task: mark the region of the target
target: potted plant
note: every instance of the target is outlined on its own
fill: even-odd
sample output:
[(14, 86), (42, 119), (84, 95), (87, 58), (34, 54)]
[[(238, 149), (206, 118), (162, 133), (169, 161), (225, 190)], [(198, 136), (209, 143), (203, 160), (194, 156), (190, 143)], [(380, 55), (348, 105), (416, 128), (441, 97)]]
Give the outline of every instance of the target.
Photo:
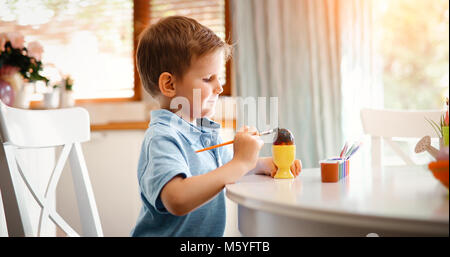
[(449, 146), (449, 100), (447, 96), (446, 101), (446, 111), (442, 114), (440, 119), (439, 124), (432, 120), (427, 119), (427, 120), (431, 125), (440, 139), (440, 149), (444, 146)]
[(49, 88), (47, 92), (43, 93), (43, 100), (42, 104), (45, 109), (53, 109), (58, 108), (60, 104), (60, 100), (59, 85), (55, 84), (57, 85), (53, 85), (50, 89)]
[(34, 89), (32, 84), (27, 84), (37, 81), (43, 81), (48, 85), (49, 80), (40, 74), (42, 67), (41, 57), (43, 52), (43, 48), (38, 41), (29, 42), (26, 48), (24, 44), (25, 41), (23, 35), (18, 32), (10, 32), (8, 33), (0, 33), (0, 79), (9, 84), (14, 92), (14, 102), (9, 104), (16, 107), (23, 108), (28, 108), (31, 95)]
[(441, 123), (443, 138), (444, 144), (445, 146), (449, 146), (449, 100), (447, 96), (446, 100), (446, 104), (447, 110), (444, 117), (442, 122)]
[(73, 79), (69, 76), (71, 75), (68, 75), (63, 78), (63, 82), (64, 90), (62, 96), (61, 103), (61, 107), (73, 107), (75, 104), (75, 100), (73, 94)]

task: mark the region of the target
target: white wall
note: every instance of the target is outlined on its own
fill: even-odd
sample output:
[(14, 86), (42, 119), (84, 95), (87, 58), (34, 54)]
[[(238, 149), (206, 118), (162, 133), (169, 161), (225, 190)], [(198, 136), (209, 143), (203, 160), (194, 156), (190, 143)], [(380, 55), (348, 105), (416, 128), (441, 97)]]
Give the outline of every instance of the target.
[[(143, 130), (135, 130), (130, 131), (92, 132), (91, 141), (83, 144), (82, 146), (99, 212), (102, 225), (105, 236), (128, 236), (136, 221), (140, 206), (137, 178), (137, 166), (139, 155), (141, 142), (144, 134)], [(58, 188), (61, 197), (58, 197), (57, 204), (60, 214), (70, 222), (77, 223), (76, 230), (80, 232), (79, 220), (70, 172), (64, 172)]]

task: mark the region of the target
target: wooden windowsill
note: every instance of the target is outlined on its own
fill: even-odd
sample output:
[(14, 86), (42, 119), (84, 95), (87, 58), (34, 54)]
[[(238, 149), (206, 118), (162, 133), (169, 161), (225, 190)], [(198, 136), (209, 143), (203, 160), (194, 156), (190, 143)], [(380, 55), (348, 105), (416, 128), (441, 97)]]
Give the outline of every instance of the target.
[(91, 127), (91, 131), (95, 131), (114, 130), (146, 130), (148, 127), (149, 121), (139, 121), (137, 122), (112, 122), (105, 124), (92, 124)]
[[(95, 131), (116, 130), (146, 130), (148, 127), (150, 121), (138, 121), (136, 122), (112, 122), (105, 124), (92, 124), (91, 127), (91, 131)], [(224, 120), (222, 122), (222, 127), (225, 128), (231, 128), (236, 129), (236, 120), (231, 121), (233, 122), (228, 122)], [(228, 126), (224, 126), (227, 124), (233, 124), (232, 127)]]

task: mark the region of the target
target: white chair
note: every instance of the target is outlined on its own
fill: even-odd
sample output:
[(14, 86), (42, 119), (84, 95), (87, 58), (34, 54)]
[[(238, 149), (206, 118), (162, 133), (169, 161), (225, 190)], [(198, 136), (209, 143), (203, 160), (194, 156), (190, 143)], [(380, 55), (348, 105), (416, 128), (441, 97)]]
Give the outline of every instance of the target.
[[(42, 223), (51, 221), (69, 236), (80, 236), (56, 211), (54, 205), (49, 204), (51, 195), (55, 195), (56, 187), (67, 159), (69, 160), (80, 217), (83, 236), (103, 236), (100, 220), (92, 188), (80, 143), (90, 140), (90, 125), (88, 112), (82, 108), (74, 108), (51, 110), (27, 110), (11, 108), (0, 101), (0, 164), (0, 223), (0, 235), (19, 236), (41, 236)], [(62, 148), (61, 152), (45, 189), (38, 191), (32, 180), (27, 178), (17, 158), (17, 152), (21, 149), (45, 149), (57, 147)], [(27, 189), (41, 209), (38, 228), (33, 227), (29, 212), (29, 206), (24, 199)]]
[(414, 161), (406, 154), (401, 149), (391, 138), (421, 138), (427, 135), (431, 137), (437, 137), (436, 133), (426, 119), (432, 120), (439, 123), (440, 117), (443, 112), (439, 110), (421, 111), (407, 111), (389, 110), (361, 109), (361, 118), (363, 127), (365, 134), (369, 134), (371, 137), (371, 144), (372, 166), (375, 167), (381, 167), (383, 164), (383, 142), (386, 142), (401, 159), (408, 165), (415, 165)]

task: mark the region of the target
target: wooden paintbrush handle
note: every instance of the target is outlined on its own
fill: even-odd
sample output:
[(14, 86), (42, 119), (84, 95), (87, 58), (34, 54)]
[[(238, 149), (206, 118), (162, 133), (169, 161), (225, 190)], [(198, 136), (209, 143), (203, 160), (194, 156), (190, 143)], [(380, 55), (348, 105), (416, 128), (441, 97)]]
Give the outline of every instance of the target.
[[(199, 150), (196, 151), (196, 153), (197, 153), (209, 150), (223, 146), (228, 145), (234, 143), (234, 140), (233, 140), (220, 144), (212, 146)], [(257, 132), (253, 132), (252, 135), (259, 135), (261, 134)]]
[(199, 150), (196, 151), (196, 153), (197, 153), (209, 150), (223, 146), (228, 145), (234, 143), (234, 140), (233, 140), (220, 144), (212, 146)]

